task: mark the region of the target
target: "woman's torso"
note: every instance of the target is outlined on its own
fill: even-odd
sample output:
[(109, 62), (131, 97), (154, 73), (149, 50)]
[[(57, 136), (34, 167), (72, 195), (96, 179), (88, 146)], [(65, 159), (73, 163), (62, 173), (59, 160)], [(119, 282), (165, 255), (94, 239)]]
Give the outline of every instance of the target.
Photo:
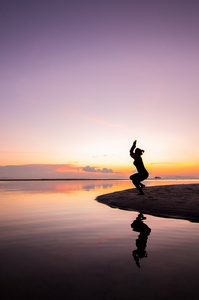
[(138, 172), (143, 175), (148, 175), (148, 173), (144, 166), (143, 162), (141, 157), (138, 158), (134, 160), (134, 164), (137, 169)]

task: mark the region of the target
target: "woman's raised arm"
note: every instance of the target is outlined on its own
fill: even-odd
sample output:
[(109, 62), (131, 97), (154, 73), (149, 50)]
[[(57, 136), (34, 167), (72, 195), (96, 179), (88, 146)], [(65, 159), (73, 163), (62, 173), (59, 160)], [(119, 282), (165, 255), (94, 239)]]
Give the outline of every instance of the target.
[(136, 147), (137, 140), (136, 139), (133, 143), (133, 144), (130, 150), (130, 156), (133, 157), (134, 155), (134, 151)]

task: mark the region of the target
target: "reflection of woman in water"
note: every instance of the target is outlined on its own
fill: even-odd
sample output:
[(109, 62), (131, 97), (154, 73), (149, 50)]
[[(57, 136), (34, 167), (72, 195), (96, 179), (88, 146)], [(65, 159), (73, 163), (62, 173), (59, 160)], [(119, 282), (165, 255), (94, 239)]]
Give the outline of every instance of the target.
[(147, 171), (144, 166), (141, 156), (144, 152), (145, 151), (138, 148), (136, 148), (136, 145), (137, 141), (135, 140), (130, 150), (130, 155), (134, 160), (134, 165), (136, 166), (138, 173), (131, 175), (130, 178), (131, 179), (133, 183), (139, 191), (140, 192), (139, 195), (144, 195), (142, 188), (146, 186), (140, 182), (148, 178), (149, 175)]
[(146, 249), (148, 236), (150, 235), (151, 229), (142, 221), (146, 219), (141, 212), (131, 225), (131, 228), (135, 231), (140, 233), (136, 242), (137, 249), (132, 252), (132, 254), (136, 263), (136, 264), (140, 269), (140, 259), (141, 259), (148, 256), (147, 255)]

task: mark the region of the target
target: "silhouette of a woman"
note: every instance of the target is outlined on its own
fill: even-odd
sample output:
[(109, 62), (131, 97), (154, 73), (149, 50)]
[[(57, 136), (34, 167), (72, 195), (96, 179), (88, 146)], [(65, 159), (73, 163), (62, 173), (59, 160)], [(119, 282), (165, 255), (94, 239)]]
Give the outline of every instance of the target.
[(146, 186), (140, 182), (148, 178), (149, 175), (147, 171), (144, 166), (141, 156), (144, 152), (145, 151), (138, 148), (136, 148), (136, 145), (137, 141), (135, 140), (130, 150), (130, 155), (134, 160), (134, 164), (138, 172), (138, 173), (131, 175), (130, 178), (135, 186), (139, 191), (140, 193), (137, 195), (144, 195), (142, 188)]

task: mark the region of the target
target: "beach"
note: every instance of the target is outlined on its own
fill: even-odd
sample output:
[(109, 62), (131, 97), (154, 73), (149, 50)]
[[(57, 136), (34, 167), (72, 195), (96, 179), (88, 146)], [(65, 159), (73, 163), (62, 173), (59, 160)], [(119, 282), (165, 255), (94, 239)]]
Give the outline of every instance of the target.
[(145, 195), (138, 195), (138, 192), (136, 188), (129, 189), (125, 190), (102, 195), (97, 197), (96, 200), (101, 203), (105, 204), (111, 207), (125, 210), (136, 211), (154, 216), (189, 220), (193, 222), (199, 222), (199, 184), (181, 184), (178, 185), (152, 186), (144, 188)]

